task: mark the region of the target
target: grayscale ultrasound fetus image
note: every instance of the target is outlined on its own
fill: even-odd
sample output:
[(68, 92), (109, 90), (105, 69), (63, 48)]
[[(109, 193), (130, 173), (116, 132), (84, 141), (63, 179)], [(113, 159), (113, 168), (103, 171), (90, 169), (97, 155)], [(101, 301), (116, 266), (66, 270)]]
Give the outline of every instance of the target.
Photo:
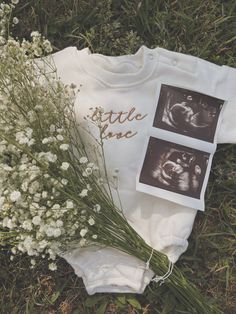
[(163, 129), (209, 142), (213, 142), (219, 116), (224, 103), (224, 100), (223, 100), (193, 91), (173, 86), (162, 84), (159, 97), (157, 108), (154, 119), (153, 126)]
[(209, 158), (210, 154), (205, 152), (190, 148), (152, 137), (150, 137), (146, 153), (139, 178), (139, 182), (148, 185), (156, 187), (181, 194), (198, 199), (200, 199), (200, 196)]

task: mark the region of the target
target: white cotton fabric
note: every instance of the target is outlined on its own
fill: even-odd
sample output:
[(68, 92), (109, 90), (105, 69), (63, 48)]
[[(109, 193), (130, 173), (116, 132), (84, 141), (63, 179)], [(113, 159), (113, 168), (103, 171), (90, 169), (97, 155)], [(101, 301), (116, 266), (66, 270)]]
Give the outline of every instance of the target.
[[(107, 167), (111, 173), (118, 168), (119, 186), (119, 192), (124, 213), (130, 224), (151, 247), (166, 254), (171, 262), (175, 263), (188, 246), (188, 241), (197, 211), (160, 198), (137, 192), (135, 187), (137, 171), (144, 142), (149, 128), (153, 121), (153, 109), (157, 106), (156, 92), (158, 84), (166, 84), (178, 86), (210, 95), (227, 101), (217, 139), (217, 143), (236, 143), (236, 108), (235, 104), (236, 98), (236, 70), (227, 66), (219, 66), (196, 57), (174, 52), (158, 47), (154, 49), (150, 49), (142, 45), (135, 54), (116, 56), (108, 56), (91, 52), (88, 47), (78, 51), (76, 47), (69, 47), (52, 55), (59, 76), (65, 84), (76, 84), (80, 91), (75, 104), (77, 119), (96, 136), (96, 129), (88, 120), (83, 119), (92, 113), (90, 108), (101, 107), (107, 112), (113, 110), (113, 113), (128, 112), (134, 107), (133, 116), (139, 114), (139, 119), (135, 119), (121, 123), (110, 123), (107, 132), (124, 134), (129, 131), (128, 135), (136, 134), (130, 138), (110, 139), (104, 140), (104, 145)], [(142, 293), (154, 274), (151, 270), (145, 270), (145, 262), (114, 249), (108, 248), (89, 247), (75, 250), (63, 256), (74, 269), (76, 274), (83, 279), (87, 291), (90, 295), (99, 292), (117, 292)], [(114, 190), (115, 201), (119, 207), (118, 195)]]

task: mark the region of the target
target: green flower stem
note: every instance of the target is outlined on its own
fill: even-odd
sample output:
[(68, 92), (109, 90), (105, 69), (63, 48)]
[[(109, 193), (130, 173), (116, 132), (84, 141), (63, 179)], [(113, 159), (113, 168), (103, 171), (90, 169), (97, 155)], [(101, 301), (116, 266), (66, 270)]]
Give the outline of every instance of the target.
[[(185, 278), (183, 276), (181, 272), (176, 265), (174, 268), (172, 274), (166, 279), (165, 283), (168, 288), (178, 300), (179, 302), (185, 306), (189, 313), (208, 314), (221, 314), (224, 313), (215, 306), (208, 303), (206, 299), (202, 296), (196, 287)], [(114, 233), (109, 233), (109, 239), (106, 244), (114, 247), (128, 254), (135, 256), (145, 262), (149, 260), (152, 249), (149, 245), (147, 245), (143, 239), (138, 236), (138, 235), (131, 227), (127, 226), (125, 235), (124, 239), (120, 241), (117, 235), (112, 234)], [(168, 268), (168, 257), (158, 251), (154, 251), (150, 263), (150, 267), (154, 273), (159, 275), (163, 275), (167, 272)], [(102, 241), (103, 245), (106, 240), (103, 239)], [(124, 244), (123, 240), (126, 241)]]
[[(124, 218), (113, 209), (110, 208), (109, 212), (110, 212), (109, 216), (101, 213), (100, 220), (101, 218), (103, 228), (100, 228), (98, 232), (99, 236), (98, 243), (103, 246), (113, 247), (130, 255), (134, 256), (143, 261), (146, 262), (150, 259), (152, 249), (127, 222)], [(177, 266), (174, 266), (173, 272), (165, 281), (166, 285), (180, 303), (184, 305), (186, 309), (189, 313), (206, 314), (222, 314), (223, 312), (215, 306), (208, 303), (206, 299), (202, 296), (196, 287), (185, 278)], [(166, 255), (154, 250), (150, 262), (150, 269), (159, 276), (163, 276), (168, 270), (169, 261)], [(97, 219), (99, 224), (98, 214)]]

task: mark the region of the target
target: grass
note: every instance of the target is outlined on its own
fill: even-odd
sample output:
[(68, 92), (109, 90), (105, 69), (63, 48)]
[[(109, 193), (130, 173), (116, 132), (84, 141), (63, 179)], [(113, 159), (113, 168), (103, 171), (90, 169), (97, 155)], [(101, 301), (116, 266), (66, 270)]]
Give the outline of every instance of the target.
[[(72, 45), (81, 49), (88, 46), (92, 51), (110, 55), (135, 53), (142, 43), (151, 48), (157, 46), (197, 56), (220, 65), (224, 64), (236, 67), (236, 0), (221, 1), (201, 0), (188, 1), (186, 0), (174, 1), (136, 0), (132, 1), (90, 0), (21, 0), (15, 13), (20, 19), (20, 24), (14, 29), (14, 35), (27, 38), (32, 30), (39, 30), (52, 42), (55, 52)], [(30, 269), (29, 257), (17, 258), (9, 264), (9, 256), (3, 250), (0, 254), (0, 314), (22, 313), (33, 314), (59, 313), (68, 314), (138, 313), (143, 314), (166, 313), (181, 313), (181, 305), (165, 290), (165, 286), (158, 287), (154, 285), (149, 286), (142, 295), (122, 294), (99, 294), (88, 296), (81, 280), (74, 273), (72, 268), (63, 260), (59, 259), (59, 268), (57, 272), (50, 272), (42, 259), (35, 269)], [(204, 295), (209, 297), (209, 302), (217, 303), (226, 314), (236, 313), (236, 303), (235, 299), (236, 287), (235, 261), (236, 243), (235, 231), (236, 217), (235, 207), (236, 203), (236, 145), (219, 145), (215, 155), (206, 196), (206, 212), (198, 214), (189, 242), (189, 247), (177, 263), (187, 277), (199, 287)]]

